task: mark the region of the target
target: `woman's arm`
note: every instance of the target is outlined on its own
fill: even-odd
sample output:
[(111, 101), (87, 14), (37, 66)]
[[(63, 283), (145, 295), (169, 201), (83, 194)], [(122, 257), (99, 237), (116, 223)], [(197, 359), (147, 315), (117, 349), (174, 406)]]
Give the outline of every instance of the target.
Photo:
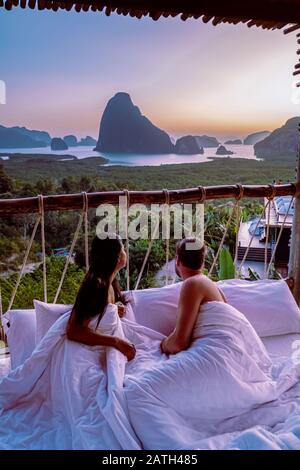
[(201, 290), (198, 282), (196, 279), (190, 278), (182, 285), (179, 302), (177, 318), (175, 329), (166, 339), (164, 339), (161, 345), (162, 352), (169, 354), (175, 354), (185, 349), (189, 346), (192, 332), (199, 310), (202, 298)]
[(69, 340), (82, 343), (91, 346), (105, 346), (114, 347), (126, 356), (129, 361), (133, 359), (135, 356), (136, 351), (134, 345), (118, 337), (114, 336), (100, 334), (94, 331), (87, 326), (78, 324), (75, 321), (74, 313), (72, 311), (67, 327), (66, 333)]

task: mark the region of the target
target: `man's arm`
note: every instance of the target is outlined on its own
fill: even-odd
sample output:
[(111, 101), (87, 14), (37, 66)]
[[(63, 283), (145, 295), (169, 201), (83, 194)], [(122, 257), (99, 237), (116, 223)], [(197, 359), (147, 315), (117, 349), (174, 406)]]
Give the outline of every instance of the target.
[(168, 354), (175, 354), (185, 349), (189, 346), (193, 329), (200, 307), (203, 295), (202, 295), (198, 280), (191, 278), (183, 283), (180, 295), (177, 318), (176, 325), (174, 331), (162, 342), (161, 347), (162, 351)]

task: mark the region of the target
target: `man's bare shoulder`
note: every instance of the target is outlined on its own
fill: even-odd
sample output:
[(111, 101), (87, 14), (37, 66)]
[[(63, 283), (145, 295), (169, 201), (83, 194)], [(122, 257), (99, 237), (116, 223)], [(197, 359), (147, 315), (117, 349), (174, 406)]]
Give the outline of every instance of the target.
[(195, 290), (199, 291), (204, 288), (211, 282), (206, 276), (202, 275), (198, 275), (192, 276), (183, 281), (182, 288), (185, 292)]

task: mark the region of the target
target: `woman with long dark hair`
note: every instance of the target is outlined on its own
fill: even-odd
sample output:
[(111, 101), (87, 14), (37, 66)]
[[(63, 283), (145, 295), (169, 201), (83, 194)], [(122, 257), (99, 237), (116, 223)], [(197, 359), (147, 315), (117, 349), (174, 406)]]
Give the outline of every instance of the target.
[[(120, 306), (119, 311), (120, 317), (123, 313), (122, 304), (126, 303), (118, 282), (116, 278), (117, 273), (126, 265), (126, 253), (121, 238), (116, 234), (111, 234), (103, 240), (97, 236), (93, 239), (90, 255), (90, 267), (82, 283), (76, 298), (75, 303), (67, 327), (67, 335), (68, 339), (92, 346), (96, 345), (114, 347), (126, 356), (128, 360), (132, 360), (135, 356), (135, 349), (134, 345), (118, 337), (105, 334), (101, 334), (101, 320), (108, 304), (114, 304), (118, 302)], [(89, 322), (97, 316), (96, 330), (89, 327)]]

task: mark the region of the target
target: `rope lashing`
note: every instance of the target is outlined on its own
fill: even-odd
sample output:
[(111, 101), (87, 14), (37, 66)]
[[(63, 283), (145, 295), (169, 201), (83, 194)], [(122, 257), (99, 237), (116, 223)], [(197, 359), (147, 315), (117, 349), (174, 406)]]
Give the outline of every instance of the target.
[(41, 240), (42, 254), (43, 276), (43, 286), (44, 298), (44, 302), (47, 302), (47, 281), (46, 264), (46, 260), (45, 239), (45, 230), (44, 209), (44, 204), (43, 195), (39, 195), (38, 197), (39, 207), (39, 211), (41, 219)]
[(134, 290), (137, 290), (141, 280), (144, 270), (150, 254), (155, 238), (156, 240), (156, 235), (158, 231), (159, 227), (159, 223), (160, 221), (158, 217), (152, 236), (148, 245), (147, 251), (144, 258), (142, 265), (142, 266), (138, 275), (138, 277), (135, 285)]
[[(141, 268), (135, 285), (134, 290), (137, 290), (141, 280), (142, 276), (152, 248), (155, 239), (159, 228), (160, 220), (158, 216), (158, 218), (152, 234)], [(165, 195), (165, 202), (163, 210), (169, 212), (166, 214), (166, 234), (165, 232), (166, 238), (166, 267), (167, 267), (169, 260), (169, 247), (170, 225), (170, 212), (169, 214), (170, 198), (169, 192), (166, 188), (163, 191)], [(165, 284), (168, 285), (168, 273), (166, 268), (166, 273)]]
[(12, 310), (11, 309), (13, 305), (18, 288), (25, 268), (28, 258), (38, 226), (41, 220), (41, 215), (40, 212), (37, 218), (32, 232), (31, 237), (27, 246), (27, 248), (24, 256), (23, 263), (18, 274), (17, 280), (10, 299), (8, 307), (8, 310)]
[(264, 278), (268, 277), (267, 276), (268, 268), (268, 253), (269, 233), (270, 222), (271, 208), (271, 204), (275, 196), (276, 192), (274, 185), (270, 184), (269, 183), (270, 193), (267, 198), (268, 198), (269, 202), (267, 216), (267, 225), (265, 243), (264, 264)]
[(296, 196), (293, 196), (290, 202), (281, 225), (279, 233), (276, 241), (275, 246), (272, 252), (271, 258), (269, 264), (267, 272), (267, 278), (269, 275), (270, 269), (275, 257), (276, 251), (279, 244), (280, 239), (285, 225), (286, 220), (289, 214), (290, 209), (294, 201), (295, 197)]
[(246, 259), (253, 240), (257, 229), (261, 221), (266, 209), (267, 209), (270, 204), (271, 200), (269, 198), (268, 201), (266, 205), (263, 209), (261, 214), (256, 224), (250, 239), (250, 241), (245, 252), (242, 260), (239, 266), (239, 267), (237, 274), (238, 279), (240, 276), (243, 265), (244, 264)]
[(244, 186), (242, 184), (238, 183), (236, 185), (237, 189), (238, 187), (239, 192), (236, 197), (236, 199), (238, 202), (243, 198), (244, 194)]
[(57, 302), (67, 271), (69, 265), (74, 251), (75, 246), (79, 236), (80, 230), (82, 226), (84, 218), (86, 213), (87, 207), (84, 194), (83, 192), (83, 207), (82, 212), (79, 217), (78, 223), (76, 228), (68, 255), (66, 259), (65, 265), (62, 274), (53, 302), (54, 304)]
[[(240, 201), (243, 198), (244, 194), (244, 188), (242, 184), (238, 183), (236, 185), (239, 190), (239, 194), (236, 197), (238, 203), (236, 206), (236, 232), (235, 249), (234, 264), (235, 268), (237, 266), (238, 252), (238, 245), (239, 233), (242, 216), (241, 212)], [(235, 272), (235, 276), (236, 278), (237, 271), (236, 269)]]
[(0, 287), (0, 326), (2, 326), (2, 320), (3, 308), (2, 299), (1, 284)]
[(230, 215), (225, 226), (224, 232), (216, 254), (214, 257), (213, 261), (208, 273), (208, 277), (210, 276), (216, 264), (218, 259), (226, 237), (230, 224), (237, 207), (239, 203), (239, 199), (236, 199), (236, 201), (233, 207)]
[(130, 201), (130, 194), (128, 190), (129, 189), (124, 189), (123, 191), (126, 198), (126, 222), (125, 226), (126, 234), (126, 243), (125, 247), (126, 251), (126, 280), (127, 290), (130, 290), (130, 275), (129, 250), (129, 240), (128, 229), (128, 225), (129, 219), (128, 221), (128, 216)]
[(163, 191), (165, 195), (165, 199), (164, 210), (167, 211), (166, 218), (166, 266), (165, 285), (168, 285), (168, 272), (169, 254), (169, 250), (170, 244), (169, 242), (170, 236), (170, 195), (168, 189), (163, 189)]
[(89, 268), (89, 249), (88, 236), (89, 232), (88, 221), (88, 197), (86, 192), (82, 192), (83, 198), (83, 202), (84, 222), (84, 238), (85, 258), (85, 262), (86, 272), (88, 272)]
[(199, 200), (197, 201), (200, 203), (204, 203), (204, 202), (206, 198), (206, 188), (203, 186), (198, 186), (198, 190), (200, 191), (201, 195)]

